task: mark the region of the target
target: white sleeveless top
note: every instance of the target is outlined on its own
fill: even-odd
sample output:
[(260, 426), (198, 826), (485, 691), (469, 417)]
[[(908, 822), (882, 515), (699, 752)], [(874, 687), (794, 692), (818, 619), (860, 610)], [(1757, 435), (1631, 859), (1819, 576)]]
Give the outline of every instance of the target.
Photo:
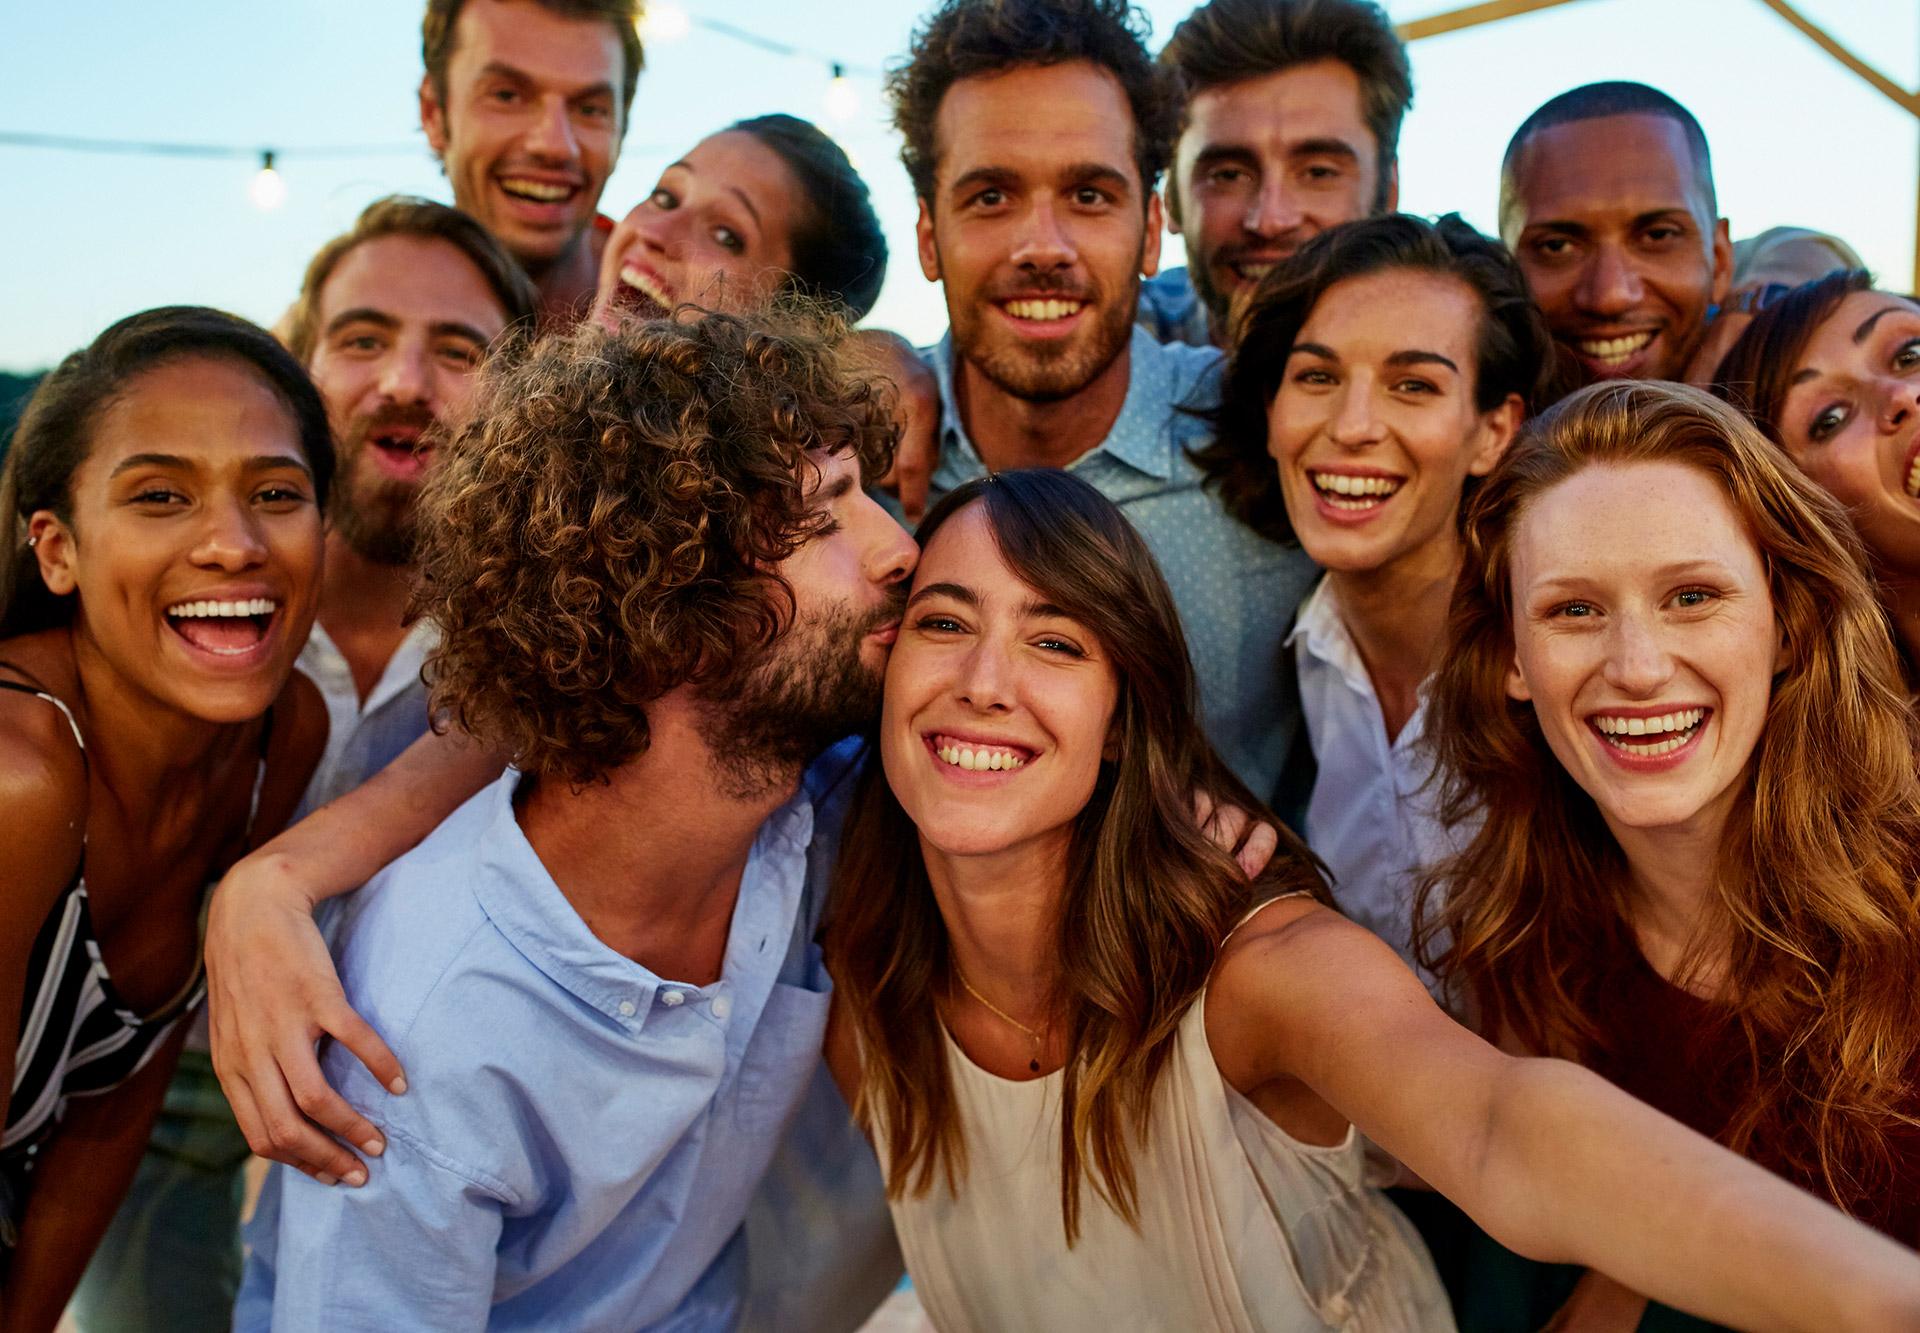
[[(1222, 1078), (1206, 1041), (1203, 993), (1180, 1022), (1173, 1051), (1156, 1084), (1149, 1138), (1132, 1151), (1140, 1215), (1137, 1232), (1099, 1198), (1083, 1175), (1080, 1237), (1069, 1250), (1061, 1221), (1059, 1148), (1061, 1072), (1026, 1082), (1006, 1081), (979, 1068), (947, 1037), (948, 1061), (968, 1157), (957, 1197), (938, 1179), (924, 1196), (894, 1198), (890, 1205), (906, 1264), (923, 1307), (940, 1333), (1087, 1330), (1091, 1333), (1216, 1330), (1238, 1333), (1402, 1333), (1450, 1333), (1455, 1324), (1430, 1258), (1406, 1217), (1365, 1181), (1364, 1141), (1352, 1127), (1341, 1145), (1325, 1147), (1296, 1142)], [(875, 1134), (883, 1164), (889, 1160), (883, 1133)]]

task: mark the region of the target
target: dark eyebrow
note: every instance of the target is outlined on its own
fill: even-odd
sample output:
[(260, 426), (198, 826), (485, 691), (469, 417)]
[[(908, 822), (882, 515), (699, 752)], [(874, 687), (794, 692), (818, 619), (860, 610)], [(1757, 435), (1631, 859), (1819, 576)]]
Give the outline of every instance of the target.
[(1632, 224), (1635, 230), (1658, 222), (1683, 219), (1691, 226), (1698, 227), (1698, 221), (1690, 209), (1678, 205), (1670, 207), (1652, 210), (1636, 216)]
[(977, 187), (1007, 188), (1018, 183), (1018, 174), (1005, 167), (983, 166), (964, 173), (955, 179), (949, 188), (950, 194), (960, 194)]
[(1460, 369), (1453, 360), (1439, 353), (1425, 350), (1411, 349), (1393, 352), (1385, 359), (1388, 366), (1403, 366), (1427, 364), (1441, 364), (1458, 374)]
[[(112, 469), (110, 478), (143, 467), (158, 467), (190, 472), (201, 471), (200, 464), (195, 460), (180, 456), (155, 453), (142, 453), (128, 456)], [(281, 468), (295, 468), (311, 477), (311, 467), (305, 460), (286, 454), (254, 455), (243, 464), (249, 470), (269, 470)]]
[(736, 195), (752, 218), (757, 228), (765, 230), (757, 209), (743, 190), (738, 187), (728, 187)]
[(340, 312), (326, 326), (325, 333), (330, 336), (347, 325), (355, 323), (370, 323), (385, 328), (398, 327), (399, 321), (391, 315), (370, 307), (356, 307)]
[(1133, 187), (1132, 179), (1121, 169), (1106, 163), (1088, 161), (1072, 164), (1062, 173), (1063, 177), (1078, 184), (1100, 183), (1118, 187), (1121, 192), (1130, 193)]
[(1254, 165), (1256, 159), (1251, 149), (1244, 145), (1232, 143), (1206, 145), (1196, 156), (1194, 166), (1197, 170), (1225, 163), (1237, 165)]
[(816, 488), (807, 498), (809, 504), (823, 506), (843, 497), (851, 491), (854, 485), (854, 479), (850, 474), (842, 473), (831, 482)]
[(1066, 611), (1047, 601), (1029, 600), (1022, 607), (1022, 618), (1052, 618), (1072, 621), (1077, 619)]
[(1864, 342), (1880, 319), (1887, 314), (1899, 311), (1904, 307), (1890, 306), (1881, 309), (1870, 316), (1860, 324), (1852, 336), (1852, 341), (1857, 344)]
[(1359, 152), (1345, 140), (1333, 137), (1322, 137), (1305, 140), (1288, 148), (1288, 157), (1321, 156), (1333, 156), (1359, 161)]
[(980, 599), (973, 590), (962, 585), (949, 582), (939, 582), (926, 585), (912, 594), (907, 604), (909, 607), (929, 597), (944, 596), (976, 608), (980, 603)]
[(1300, 342), (1294, 344), (1289, 350), (1288, 355), (1302, 354), (1312, 355), (1326, 360), (1338, 362), (1340, 358), (1330, 347), (1316, 343)]
[(431, 332), (436, 336), (453, 336), (468, 340), (483, 348), (490, 344), (491, 339), (473, 326), (457, 321), (439, 321), (431, 325)]

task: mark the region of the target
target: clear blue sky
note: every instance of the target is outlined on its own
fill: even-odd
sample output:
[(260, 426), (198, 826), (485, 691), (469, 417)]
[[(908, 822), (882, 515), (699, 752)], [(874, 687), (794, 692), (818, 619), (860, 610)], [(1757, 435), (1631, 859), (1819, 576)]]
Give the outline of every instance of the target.
[[(44, 1), (0, 7), (0, 130), (280, 146), (288, 199), (277, 212), (260, 212), (247, 201), (254, 163), (101, 156), (0, 146), (0, 370), (42, 368), (124, 313), (166, 302), (207, 302), (270, 322), (292, 298), (308, 255), (374, 197), (397, 189), (450, 198), (417, 130), (414, 94), (420, 75), (416, 0), (200, 0), (166, 6), (135, 0), (57, 6)], [(1633, 78), (1664, 88), (1694, 109), (1712, 142), (1722, 205), (1738, 236), (1789, 221), (1842, 233), (1897, 287), (1910, 279), (1920, 131), (1902, 111), (1838, 67), (1757, 0), (1581, 0), (1557, 9), (1413, 46), (1416, 102), (1402, 138), (1402, 206), (1420, 214), (1455, 210), (1491, 230), (1500, 150), (1520, 118), (1551, 94), (1596, 78)], [(930, 340), (945, 326), (937, 289), (923, 282), (911, 257), (913, 206), (874, 77), (856, 76), (862, 108), (849, 122), (829, 121), (823, 101), (828, 72), (817, 62), (776, 56), (698, 29), (651, 51), (623, 157), (603, 202), (616, 217), (646, 192), (661, 167), (707, 132), (739, 117), (779, 110), (815, 118), (841, 138), (872, 184), (896, 254), (875, 321)], [(680, 6), (861, 66), (882, 67), (903, 52), (919, 0), (679, 0)], [(1910, 0), (1799, 0), (1804, 11), (1908, 88), (1920, 77), (1920, 8)], [(397, 152), (342, 161), (301, 158), (301, 145), (395, 144)], [(1158, 47), (1191, 0), (1146, 0)], [(1451, 9), (1456, 0), (1392, 0), (1388, 10), (1400, 21)]]

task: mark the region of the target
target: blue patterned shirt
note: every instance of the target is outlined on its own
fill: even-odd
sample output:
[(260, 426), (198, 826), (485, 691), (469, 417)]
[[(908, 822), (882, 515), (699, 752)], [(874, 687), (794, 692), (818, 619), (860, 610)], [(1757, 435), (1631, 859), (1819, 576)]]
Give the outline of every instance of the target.
[(1212, 342), (1207, 309), (1194, 290), (1186, 266), (1165, 271), (1142, 283), (1135, 321), (1161, 343), (1179, 343), (1196, 347), (1212, 346)]
[[(1198, 679), (1203, 726), (1224, 760), (1262, 801), (1272, 798), (1300, 722), (1297, 694), (1284, 686), (1280, 666), (1288, 627), (1318, 571), (1300, 548), (1271, 543), (1229, 515), (1187, 452), (1209, 440), (1209, 425), (1186, 408), (1208, 408), (1216, 401), (1223, 357), (1217, 349), (1161, 344), (1137, 325), (1130, 344), (1131, 376), (1123, 406), (1106, 439), (1067, 469), (1115, 502), (1144, 538), (1173, 591)], [(951, 336), (925, 354), (940, 384), (943, 418), (943, 448), (930, 485), (933, 498), (988, 471), (960, 422), (954, 386)]]

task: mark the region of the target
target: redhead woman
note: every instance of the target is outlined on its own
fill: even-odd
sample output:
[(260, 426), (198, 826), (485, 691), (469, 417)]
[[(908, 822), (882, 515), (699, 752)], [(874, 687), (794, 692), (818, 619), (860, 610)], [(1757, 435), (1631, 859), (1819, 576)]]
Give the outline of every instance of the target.
[(1191, 668), (1170, 596), (1143, 543), (1109, 502), (1067, 473), (1010, 471), (951, 491), (922, 525), (923, 553), (886, 675), (878, 751), (848, 814), (825, 945), (836, 988), (828, 1061), (880, 1152), (903, 1249), (918, 1292), (940, 1330), (1133, 1328), (1433, 1330), (1452, 1326), (1443, 1293), (1411, 1227), (1365, 1182), (1361, 1133), (1400, 1157), (1501, 1236), (1533, 1254), (1590, 1263), (1709, 1314), (1755, 1328), (1876, 1328), (1914, 1322), (1920, 1260), (1568, 1063), (1505, 1056), (1448, 1019), (1390, 948), (1320, 904), (1314, 868), (1296, 843), (1281, 853), (1258, 890), (1194, 824), (1187, 797), (1197, 787), (1226, 802), (1247, 800), (1200, 737)]
[(1541, 402), (1552, 341), (1517, 266), (1504, 247), (1451, 216), (1434, 223), (1394, 214), (1324, 232), (1263, 282), (1238, 321), (1236, 351), (1225, 379), (1215, 443), (1201, 457), (1239, 518), (1277, 540), (1295, 539), (1326, 573), (1300, 608), (1283, 667), (1296, 680), (1308, 744), (1291, 757), (1276, 804), (1330, 868), (1340, 909), (1410, 957), (1412, 900), (1417, 873), (1452, 846), (1420, 794), (1429, 773), (1422, 692), (1439, 660), (1446, 610), (1461, 559), (1457, 522), (1462, 498), (1492, 468), (1527, 414)]
[(1906, 663), (1909, 684), (1920, 684), (1920, 304), (1908, 296), (1875, 289), (1868, 273), (1857, 269), (1836, 273), (1794, 289), (1761, 311), (1721, 364), (1713, 392), (1745, 409), (1768, 437), (1787, 450), (1797, 465), (1846, 508), (1865, 542)]
[[(1581, 391), (1529, 427), (1469, 506), (1465, 562), (1431, 706), (1448, 818), (1481, 820), (1469, 845), (1428, 880), (1422, 915), (1436, 969), (1506, 1048), (1570, 1059), (1912, 1247), (1920, 1240), (1920, 795), (1912, 717), (1858, 538), (1839, 507), (1729, 406), (1685, 386), (1622, 382)], [(1644, 1302), (1610, 1283), (1586, 1280), (1565, 1315), (1573, 1326), (1633, 1326)]]
[(276, 830), (292, 810), (324, 743), (325, 714), (316, 691), (292, 670), (314, 614), (332, 450), (323, 404), (297, 364), (265, 331), (214, 310), (180, 307), (149, 311), (116, 324), (50, 374), (27, 407), (0, 483), (9, 550), (0, 585), (0, 787), (6, 794), (8, 836), (0, 841), (0, 1006), (14, 1034), (0, 1088), (9, 1088), (0, 1166), (0, 1330), (50, 1329), (131, 1178), (179, 1048), (185, 1018), (202, 999), (199, 926), (206, 887), (232, 860)]

